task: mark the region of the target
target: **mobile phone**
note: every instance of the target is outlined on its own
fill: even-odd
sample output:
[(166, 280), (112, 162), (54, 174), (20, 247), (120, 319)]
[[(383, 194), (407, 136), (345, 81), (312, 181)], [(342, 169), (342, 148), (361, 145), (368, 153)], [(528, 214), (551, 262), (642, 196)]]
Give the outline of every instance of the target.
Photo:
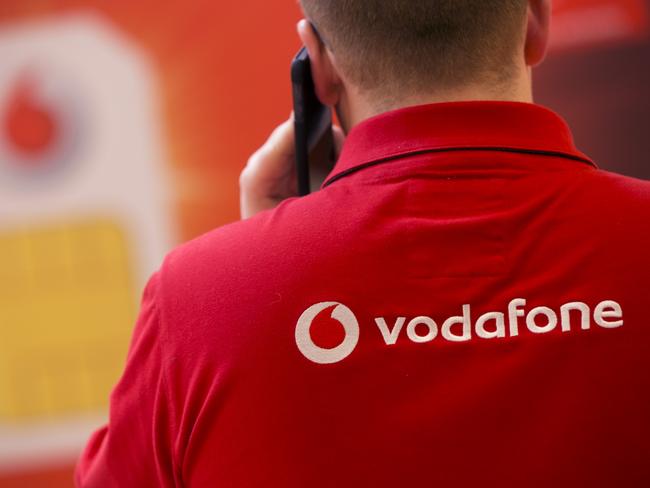
[(297, 172), (298, 192), (301, 197), (317, 190), (334, 166), (336, 159), (332, 126), (332, 113), (330, 108), (322, 104), (316, 96), (309, 56), (304, 46), (298, 53), (291, 64), (291, 73), (294, 113), (296, 166)]

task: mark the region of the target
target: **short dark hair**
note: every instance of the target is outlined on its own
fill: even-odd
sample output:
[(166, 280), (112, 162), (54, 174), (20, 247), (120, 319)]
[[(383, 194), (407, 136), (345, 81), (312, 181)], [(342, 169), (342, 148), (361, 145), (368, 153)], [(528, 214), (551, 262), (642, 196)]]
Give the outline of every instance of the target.
[(333, 51), (343, 71), (361, 90), (384, 92), (411, 90), (426, 91), (436, 87), (451, 88), (459, 84), (476, 82), (482, 79), (506, 80), (515, 65), (516, 48), (521, 44), (528, 1), (524, 0), (300, 0), (305, 14), (314, 24), (324, 40)]

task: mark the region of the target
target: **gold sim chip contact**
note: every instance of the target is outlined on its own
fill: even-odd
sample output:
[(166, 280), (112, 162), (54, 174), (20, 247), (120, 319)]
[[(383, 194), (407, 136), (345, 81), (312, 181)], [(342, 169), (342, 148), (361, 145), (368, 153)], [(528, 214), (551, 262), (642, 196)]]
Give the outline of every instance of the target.
[(116, 222), (109, 220), (86, 220), (43, 228), (12, 231), (0, 230), (0, 423), (16, 423), (42, 418), (96, 411), (107, 406), (109, 394), (123, 367), (136, 312), (135, 285), (125, 233)]

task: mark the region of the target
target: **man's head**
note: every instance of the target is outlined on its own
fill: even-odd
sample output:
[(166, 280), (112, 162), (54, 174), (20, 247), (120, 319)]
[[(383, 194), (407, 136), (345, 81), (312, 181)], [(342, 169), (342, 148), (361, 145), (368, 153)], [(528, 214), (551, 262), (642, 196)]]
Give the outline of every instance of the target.
[(312, 57), (319, 96), (331, 105), (336, 105), (336, 85), (342, 83), (355, 91), (378, 109), (399, 106), (402, 100), (422, 98), (435, 93), (451, 93), (470, 87), (491, 87), (496, 91), (503, 90), (521, 75), (522, 70), (541, 61), (546, 43), (550, 0), (301, 0), (305, 15), (318, 30), (323, 43), (304, 22), (298, 29)]

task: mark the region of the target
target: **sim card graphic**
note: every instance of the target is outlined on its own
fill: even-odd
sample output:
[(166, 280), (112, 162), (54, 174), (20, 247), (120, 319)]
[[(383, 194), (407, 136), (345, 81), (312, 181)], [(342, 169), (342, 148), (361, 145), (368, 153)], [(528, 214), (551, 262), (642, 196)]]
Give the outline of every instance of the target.
[(9, 468), (38, 458), (75, 454), (106, 411), (110, 391), (122, 370), (137, 311), (139, 295), (146, 279), (160, 264), (173, 241), (155, 78), (148, 58), (101, 17), (83, 14), (15, 25), (5, 24), (0, 29), (0, 232), (0, 468)]

